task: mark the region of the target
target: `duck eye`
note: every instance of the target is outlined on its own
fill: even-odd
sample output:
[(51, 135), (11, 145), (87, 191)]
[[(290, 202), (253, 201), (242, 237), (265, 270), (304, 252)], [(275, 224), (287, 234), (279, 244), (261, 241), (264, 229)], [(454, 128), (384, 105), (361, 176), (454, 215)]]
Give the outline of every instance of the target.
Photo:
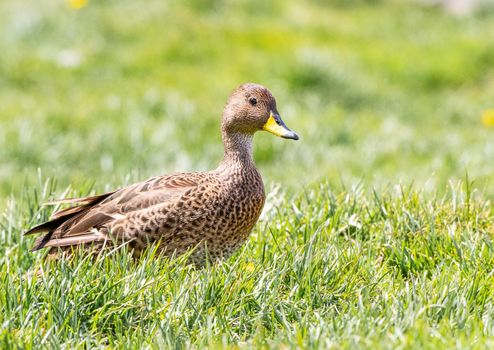
[(249, 103), (253, 106), (257, 105), (257, 99), (254, 97), (250, 97), (249, 99)]

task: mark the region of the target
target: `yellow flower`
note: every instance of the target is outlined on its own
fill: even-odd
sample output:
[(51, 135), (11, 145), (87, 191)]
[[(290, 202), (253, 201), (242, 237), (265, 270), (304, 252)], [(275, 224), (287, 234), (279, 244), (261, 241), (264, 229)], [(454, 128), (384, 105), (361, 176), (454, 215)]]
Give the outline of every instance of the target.
[(494, 126), (494, 109), (489, 109), (485, 111), (484, 112), (482, 116), (482, 122), (485, 127)]
[(86, 6), (88, 2), (88, 0), (66, 0), (69, 6), (73, 9), (78, 10)]
[(246, 267), (246, 271), (251, 272), (253, 272), (255, 268), (254, 264), (251, 262), (252, 263), (248, 263)]

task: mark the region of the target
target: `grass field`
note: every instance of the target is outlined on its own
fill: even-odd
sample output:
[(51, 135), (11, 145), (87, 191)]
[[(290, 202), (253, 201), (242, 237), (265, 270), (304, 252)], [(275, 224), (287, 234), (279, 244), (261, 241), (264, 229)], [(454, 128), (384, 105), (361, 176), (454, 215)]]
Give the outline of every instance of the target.
[[(83, 2), (3, 0), (0, 7), (0, 348), (188, 348), (483, 349), (494, 346), (494, 213), (491, 202), (494, 194), (494, 130), (481, 125), (481, 113), (494, 105), (494, 8), (487, 3), (472, 14), (458, 18), (424, 1), (389, 0), (315, 1), (146, 1), (114, 0)], [(40, 205), (50, 199), (105, 191), (157, 174), (214, 168), (223, 156), (218, 127), (223, 105), (231, 89), (248, 80), (268, 85), (278, 99), (278, 108), (287, 125), (302, 137), (298, 142), (288, 142), (264, 133), (255, 136), (255, 158), (269, 193), (266, 209), (246, 246), (228, 261), (197, 271), (180, 260), (153, 259), (153, 251), (136, 263), (123, 251), (112, 252), (104, 259), (93, 261), (80, 254), (72, 261), (44, 263), (42, 253), (30, 254), (31, 238), (20, 235), (30, 226), (47, 218), (50, 209)], [(41, 268), (45, 273), (42, 279), (29, 278), (31, 271)]]

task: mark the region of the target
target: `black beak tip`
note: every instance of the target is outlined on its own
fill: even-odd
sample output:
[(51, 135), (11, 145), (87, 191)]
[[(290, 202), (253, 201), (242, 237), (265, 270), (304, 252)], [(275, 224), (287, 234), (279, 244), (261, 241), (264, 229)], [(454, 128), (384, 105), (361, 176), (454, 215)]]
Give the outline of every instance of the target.
[(291, 131), (290, 132), (282, 136), (282, 137), (286, 139), (299, 140), (299, 137), (295, 132)]

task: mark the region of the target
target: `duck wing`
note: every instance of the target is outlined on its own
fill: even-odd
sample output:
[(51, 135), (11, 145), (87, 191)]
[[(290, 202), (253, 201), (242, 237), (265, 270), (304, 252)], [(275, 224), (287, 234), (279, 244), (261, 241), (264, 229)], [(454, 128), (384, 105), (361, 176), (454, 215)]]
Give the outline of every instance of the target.
[(47, 232), (44, 236), (37, 239), (32, 251), (36, 251), (45, 247), (61, 247), (108, 240), (108, 236), (99, 229), (109, 225), (116, 220), (125, 220), (130, 213), (179, 198), (186, 191), (197, 186), (203, 178), (199, 172), (192, 174), (177, 174), (152, 178), (148, 180), (116, 191), (94, 196), (56, 201), (48, 204), (75, 204), (75, 206), (60, 210), (53, 214), (50, 220), (27, 231), (24, 235)]

